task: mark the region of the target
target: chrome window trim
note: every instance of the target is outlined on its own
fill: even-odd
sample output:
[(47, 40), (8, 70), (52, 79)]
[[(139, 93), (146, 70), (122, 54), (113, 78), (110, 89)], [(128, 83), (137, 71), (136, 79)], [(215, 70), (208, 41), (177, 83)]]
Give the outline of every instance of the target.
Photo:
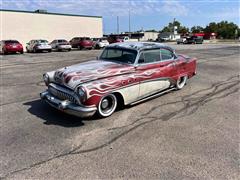
[[(136, 67), (145, 65), (156, 64), (162, 62), (170, 61), (174, 61), (177, 60), (177, 57), (174, 51), (172, 51), (167, 48), (162, 47), (160, 48), (152, 49), (148, 49), (139, 51), (139, 52), (136, 58), (134, 65)], [(159, 50), (160, 53), (159, 52), (160, 56), (160, 61), (158, 61), (147, 63), (143, 63), (139, 64), (138, 62), (141, 55), (143, 53), (147, 51), (151, 51), (152, 50)], [(161, 57), (161, 51), (160, 51), (161, 49), (165, 49), (171, 52), (172, 52), (172, 53), (174, 57), (170, 59), (162, 60)]]

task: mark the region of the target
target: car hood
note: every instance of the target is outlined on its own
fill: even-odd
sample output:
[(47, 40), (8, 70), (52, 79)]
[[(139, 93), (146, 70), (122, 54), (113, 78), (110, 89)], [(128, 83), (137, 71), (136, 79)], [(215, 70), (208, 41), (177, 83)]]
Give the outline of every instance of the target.
[(90, 61), (74, 65), (57, 70), (54, 74), (54, 81), (59, 84), (62, 84), (72, 89), (73, 89), (80, 84), (100, 79), (108, 77), (116, 76), (124, 74), (132, 73), (134, 71), (134, 67), (132, 65), (116, 63), (114, 62), (98, 60), (94, 60)]

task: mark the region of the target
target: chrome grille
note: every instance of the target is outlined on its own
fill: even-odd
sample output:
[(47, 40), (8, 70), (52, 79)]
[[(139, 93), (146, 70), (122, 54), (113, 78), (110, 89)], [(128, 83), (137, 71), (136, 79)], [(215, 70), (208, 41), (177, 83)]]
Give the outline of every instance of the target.
[(53, 95), (62, 100), (68, 100), (76, 104), (78, 104), (78, 101), (76, 100), (74, 96), (69, 93), (62, 91), (61, 90), (51, 86), (49, 86), (48, 91)]

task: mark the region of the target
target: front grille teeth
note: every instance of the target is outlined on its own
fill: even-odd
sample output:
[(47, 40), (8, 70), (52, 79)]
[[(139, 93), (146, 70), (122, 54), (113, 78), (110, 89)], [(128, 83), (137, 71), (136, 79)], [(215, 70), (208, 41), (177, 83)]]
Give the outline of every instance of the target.
[(78, 102), (73, 95), (67, 93), (59, 90), (50, 86), (49, 88), (49, 92), (53, 95), (62, 100), (68, 100), (76, 104), (78, 104)]

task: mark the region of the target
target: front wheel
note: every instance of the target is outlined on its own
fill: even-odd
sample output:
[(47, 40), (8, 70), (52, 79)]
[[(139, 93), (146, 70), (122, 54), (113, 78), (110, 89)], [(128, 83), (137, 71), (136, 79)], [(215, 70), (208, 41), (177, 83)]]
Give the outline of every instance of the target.
[(176, 89), (179, 90), (181, 89), (186, 85), (187, 79), (188, 78), (187, 75), (185, 76), (183, 76), (178, 79), (176, 85)]
[(100, 100), (100, 102), (98, 106), (98, 115), (101, 117), (107, 117), (113, 114), (113, 113), (116, 109), (117, 105), (117, 99), (115, 95), (114, 94), (110, 94), (105, 96)]

